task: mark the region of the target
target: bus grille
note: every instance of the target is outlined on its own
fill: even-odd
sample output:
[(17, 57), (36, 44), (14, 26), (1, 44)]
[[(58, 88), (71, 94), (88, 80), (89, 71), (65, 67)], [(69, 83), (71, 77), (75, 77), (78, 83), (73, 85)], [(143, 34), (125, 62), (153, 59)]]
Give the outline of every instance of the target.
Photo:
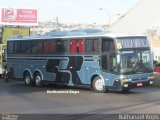
[(147, 78), (135, 78), (137, 79), (132, 79), (132, 81), (140, 81), (147, 80)]

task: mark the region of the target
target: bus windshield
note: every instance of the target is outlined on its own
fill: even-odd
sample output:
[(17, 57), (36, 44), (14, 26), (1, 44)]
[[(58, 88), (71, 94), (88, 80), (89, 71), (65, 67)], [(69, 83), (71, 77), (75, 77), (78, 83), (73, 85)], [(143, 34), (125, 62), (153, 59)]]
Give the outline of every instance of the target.
[(120, 69), (120, 73), (123, 74), (131, 74), (142, 73), (146, 73), (153, 72), (153, 67), (151, 61), (152, 61), (151, 59), (151, 55), (149, 50), (131, 50), (127, 51), (121, 51), (120, 56), (120, 67), (119, 65)]

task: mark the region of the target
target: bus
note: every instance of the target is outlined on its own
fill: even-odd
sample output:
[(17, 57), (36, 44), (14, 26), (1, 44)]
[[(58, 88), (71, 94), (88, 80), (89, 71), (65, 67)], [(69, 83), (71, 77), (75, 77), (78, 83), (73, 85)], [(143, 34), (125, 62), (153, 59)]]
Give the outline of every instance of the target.
[(9, 78), (14, 79), (20, 79), (24, 81), (26, 85), (35, 85), (39, 87), (43, 86), (45, 82), (50, 83), (61, 84), (71, 86), (84, 87), (88, 87), (97, 92), (105, 92), (109, 90), (114, 91), (127, 91), (131, 89), (136, 88), (148, 86), (152, 85), (154, 80), (153, 71), (153, 62), (147, 36), (143, 35), (133, 35), (110, 33), (89, 33), (89, 34), (82, 32), (75, 32), (70, 32), (64, 35), (52, 35), (52, 34), (40, 36), (18, 37), (9, 38), (7, 44), (7, 69), (9, 74)]

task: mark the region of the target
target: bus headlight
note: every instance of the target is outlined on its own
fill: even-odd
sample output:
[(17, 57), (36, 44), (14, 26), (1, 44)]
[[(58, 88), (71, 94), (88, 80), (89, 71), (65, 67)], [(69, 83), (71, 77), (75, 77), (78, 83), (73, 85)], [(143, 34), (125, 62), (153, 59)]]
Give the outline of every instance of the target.
[(154, 77), (155, 76), (149, 76), (148, 79), (152, 79), (153, 81)]
[(124, 84), (124, 87), (128, 87), (128, 84)]
[(132, 80), (133, 79), (124, 78), (119, 80), (122, 82), (120, 83), (131, 82)]
[(152, 85), (153, 83), (153, 81), (150, 81), (149, 84)]

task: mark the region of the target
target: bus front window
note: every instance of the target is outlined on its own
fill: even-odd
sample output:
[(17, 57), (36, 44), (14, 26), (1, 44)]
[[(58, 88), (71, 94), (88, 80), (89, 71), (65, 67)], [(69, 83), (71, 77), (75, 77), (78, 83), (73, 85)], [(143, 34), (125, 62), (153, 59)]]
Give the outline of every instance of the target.
[(128, 51), (121, 51), (120, 58), (120, 73), (125, 74), (143, 73), (152, 72), (153, 70), (152, 62), (151, 57), (150, 51), (146, 50), (132, 50)]

